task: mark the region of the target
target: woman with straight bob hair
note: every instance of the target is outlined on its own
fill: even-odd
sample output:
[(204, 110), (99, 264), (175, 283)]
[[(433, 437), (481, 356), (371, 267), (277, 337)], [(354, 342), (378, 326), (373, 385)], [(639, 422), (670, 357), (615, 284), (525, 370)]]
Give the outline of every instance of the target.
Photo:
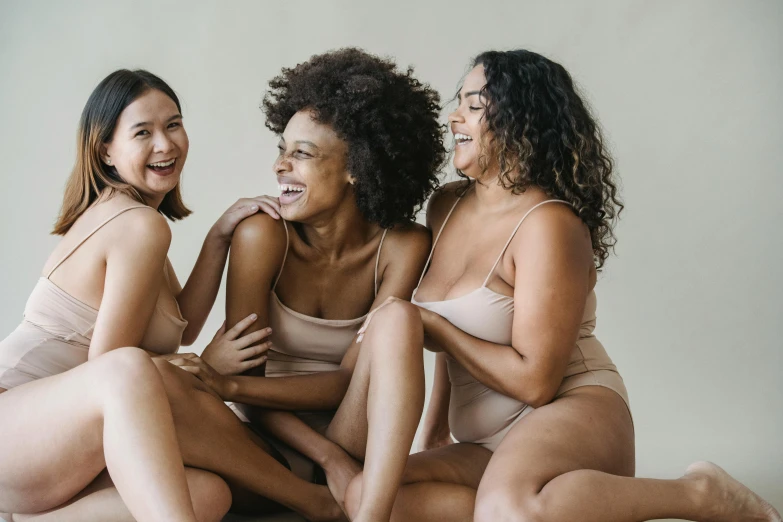
[[(172, 413), (161, 376), (149, 355), (176, 353), (181, 343), (192, 344), (203, 326), (217, 293), (233, 230), (240, 221), (264, 205), (253, 199), (239, 200), (211, 228), (187, 285), (181, 289), (167, 257), (171, 234), (165, 219), (178, 220), (190, 214), (181, 197), (180, 180), (189, 145), (177, 96), (164, 81), (147, 71), (118, 70), (106, 77), (91, 94), (80, 119), (76, 164), (66, 187), (62, 209), (53, 233), (64, 237), (51, 254), (26, 305), (23, 323), (0, 343), (0, 423), (3, 429), (0, 450), (0, 512), (40, 514), (40, 520), (219, 521), (230, 506), (230, 493), (223, 479), (202, 469), (184, 468)], [(214, 342), (250, 343), (264, 339), (260, 333), (240, 339), (230, 333), (216, 338)], [(56, 508), (58, 513), (41, 514)]]
[[(466, 180), (444, 186), (430, 200), (427, 219), (435, 237), (428, 267), (413, 295), (425, 333), (426, 347), (438, 352), (432, 396), (423, 431), (424, 451), (410, 456), (393, 510), (394, 521), (466, 521), (631, 522), (668, 518), (718, 522), (781, 522), (776, 510), (713, 463), (695, 462), (677, 481), (635, 478), (634, 431), (627, 393), (619, 373), (594, 333), (596, 317), (595, 278), (614, 244), (613, 223), (620, 210), (612, 164), (596, 122), (562, 66), (534, 52), (521, 50), (483, 53), (474, 60), (457, 97), (459, 105), (448, 117), (455, 140), (454, 166)], [(360, 475), (348, 487), (345, 504), (350, 515), (356, 511), (364, 484)]]

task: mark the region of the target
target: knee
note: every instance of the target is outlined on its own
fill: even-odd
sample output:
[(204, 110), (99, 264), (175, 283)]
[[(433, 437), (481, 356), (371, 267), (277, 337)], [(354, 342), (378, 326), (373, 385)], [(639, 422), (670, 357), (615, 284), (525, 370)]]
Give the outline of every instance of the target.
[(350, 518), (353, 519), (357, 515), (360, 505), (361, 496), (363, 481), (363, 473), (358, 473), (349, 483), (345, 492), (344, 504), (345, 510)]
[(543, 522), (547, 519), (540, 495), (532, 494), (528, 495), (514, 489), (502, 487), (494, 491), (479, 491), (476, 498), (474, 513), (474, 522)]
[[(417, 306), (402, 300), (395, 300), (385, 304), (374, 313), (366, 332), (365, 337), (399, 338), (407, 335), (417, 342), (413, 344), (421, 348), (423, 343), (423, 327), (419, 310)], [(380, 346), (386, 346), (390, 343), (380, 343)]]
[(223, 479), (212, 473), (188, 467), (187, 472), (188, 484), (195, 514), (198, 522), (220, 522), (229, 510), (232, 502), (232, 497), (229, 487)]
[(157, 384), (161, 381), (152, 360), (147, 353), (138, 348), (126, 347), (113, 350), (95, 359), (95, 371), (99, 373), (98, 381), (112, 388), (125, 388), (127, 384), (132, 388), (139, 388), (140, 384)]

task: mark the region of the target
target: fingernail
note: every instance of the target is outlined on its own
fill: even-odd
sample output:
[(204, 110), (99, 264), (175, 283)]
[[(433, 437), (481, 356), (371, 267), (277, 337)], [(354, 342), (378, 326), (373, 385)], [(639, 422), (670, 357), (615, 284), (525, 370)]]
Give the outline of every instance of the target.
[(257, 211), (258, 210), (258, 206), (254, 205), (253, 205), (249, 208), (253, 211)]
[(250, 317), (252, 320), (256, 320), (257, 318), (257, 314), (253, 313)]
[(273, 330), (269, 327), (264, 330), (269, 333), (270, 332)]

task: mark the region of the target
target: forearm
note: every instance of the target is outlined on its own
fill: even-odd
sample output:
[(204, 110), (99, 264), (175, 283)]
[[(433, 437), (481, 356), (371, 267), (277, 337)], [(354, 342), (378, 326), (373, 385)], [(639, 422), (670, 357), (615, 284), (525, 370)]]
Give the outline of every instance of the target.
[(253, 418), (265, 431), (295, 450), (309, 458), (322, 467), (328, 460), (330, 452), (334, 450), (335, 444), (316, 431), (294, 414), (286, 411), (272, 410), (260, 410)]
[(219, 289), (229, 250), (229, 243), (219, 237), (212, 229), (205, 239), (197, 261), (184, 287), (177, 298), (183, 317), (188, 321), (188, 325), (183, 335), (183, 344), (192, 344), (198, 336), (212, 308)]
[(549, 388), (548, 383), (540, 378), (530, 360), (524, 357), (511, 346), (497, 344), (473, 337), (455, 326), (439, 315), (429, 312), (424, 321), (426, 333), (477, 380), (493, 390), (522, 402), (533, 405), (540, 405), (543, 401), (548, 402)]
[(308, 375), (301, 375), (285, 377), (271, 377), (241, 376), (226, 377), (226, 388), (224, 400), (272, 409), (292, 411), (323, 410), (336, 410), (348, 389), (352, 372), (342, 368), (334, 371), (320, 372)]

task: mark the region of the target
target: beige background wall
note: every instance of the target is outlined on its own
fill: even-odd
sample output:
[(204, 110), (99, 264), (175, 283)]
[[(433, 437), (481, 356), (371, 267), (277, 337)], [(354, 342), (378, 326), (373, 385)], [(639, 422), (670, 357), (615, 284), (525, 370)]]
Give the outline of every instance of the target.
[[(276, 191), (271, 169), (276, 143), (257, 108), (267, 81), (283, 66), (291, 66), (318, 52), (352, 44), (415, 66), (419, 77), (450, 97), (472, 56), (484, 49), (526, 47), (564, 63), (584, 89), (612, 144), (627, 206), (619, 230), (618, 256), (611, 259), (599, 283), (599, 335), (626, 379), (636, 420), (639, 474), (674, 478), (694, 459), (714, 459), (783, 509), (783, 394), (780, 325), (783, 314), (783, 252), (780, 151), (783, 138), (783, 1), (663, 1), (535, 2), (529, 1), (331, 2), (16, 1), (0, 0), (0, 332), (4, 335), (19, 323), (24, 303), (56, 238), (47, 236), (59, 206), (63, 184), (73, 163), (76, 122), (90, 91), (108, 72), (121, 67), (144, 67), (164, 77), (181, 96), (192, 149), (184, 177), (184, 195), (196, 214), (173, 228), (172, 260), (182, 280), (187, 276), (209, 225), (236, 197)], [(194, 348), (199, 352), (222, 320), (222, 292), (206, 329)]]

